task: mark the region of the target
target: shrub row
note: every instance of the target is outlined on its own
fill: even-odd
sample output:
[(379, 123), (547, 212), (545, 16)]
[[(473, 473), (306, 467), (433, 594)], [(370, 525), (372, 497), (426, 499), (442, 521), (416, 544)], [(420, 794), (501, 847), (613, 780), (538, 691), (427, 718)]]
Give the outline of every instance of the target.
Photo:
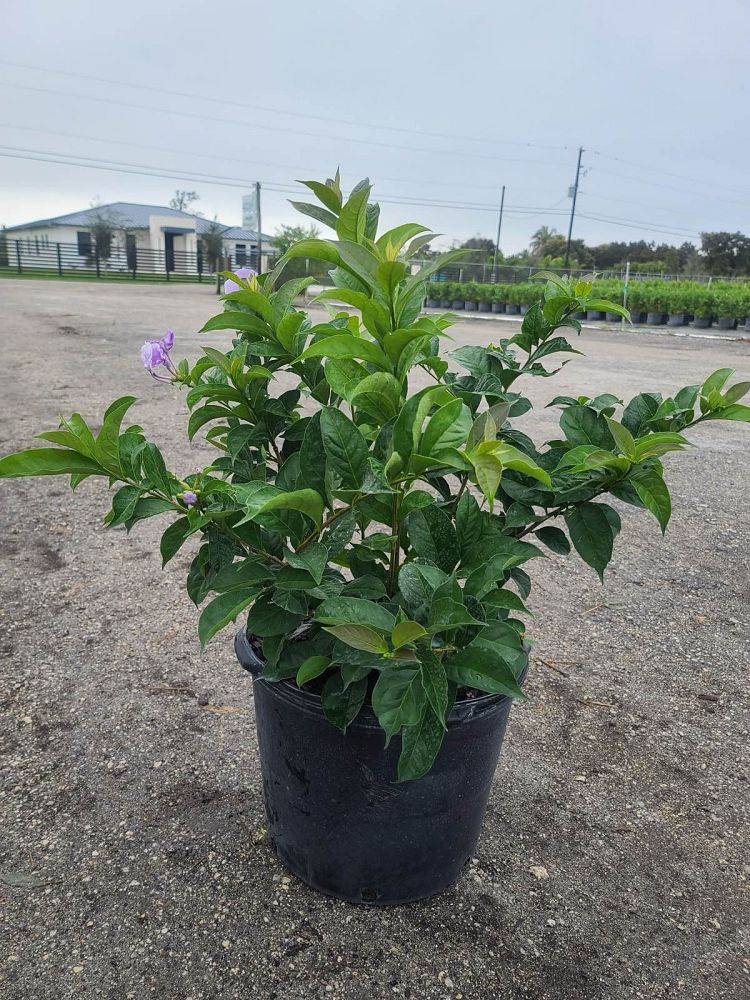
[[(664, 317), (693, 317), (711, 319), (750, 320), (750, 283), (716, 281), (709, 285), (691, 281), (671, 281), (630, 281), (627, 304), (636, 322), (646, 314)], [(429, 282), (427, 288), (427, 302), (449, 308), (480, 308), (506, 311), (508, 305), (514, 313), (517, 307), (528, 307), (540, 298), (542, 286), (540, 282), (484, 284), (469, 282)], [(599, 297), (623, 303), (623, 281), (607, 279), (597, 281), (596, 290)]]

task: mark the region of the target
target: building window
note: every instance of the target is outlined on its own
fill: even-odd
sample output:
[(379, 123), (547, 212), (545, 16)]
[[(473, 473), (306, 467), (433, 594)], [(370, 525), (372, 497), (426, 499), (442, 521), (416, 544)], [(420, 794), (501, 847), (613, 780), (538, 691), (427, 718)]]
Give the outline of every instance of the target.
[(77, 236), (78, 254), (87, 257), (92, 255), (92, 240), (90, 232), (78, 231)]
[(247, 258), (246, 255), (246, 244), (235, 244), (236, 267), (245, 267)]

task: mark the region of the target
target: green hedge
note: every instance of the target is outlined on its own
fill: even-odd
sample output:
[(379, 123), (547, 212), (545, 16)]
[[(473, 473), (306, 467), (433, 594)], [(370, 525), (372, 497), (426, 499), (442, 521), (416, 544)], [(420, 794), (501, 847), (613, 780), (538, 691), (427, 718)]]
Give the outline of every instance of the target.
[[(707, 284), (691, 281), (634, 280), (630, 282), (628, 290), (628, 307), (633, 313), (648, 312), (671, 314), (688, 314), (696, 316), (729, 317), (740, 320), (750, 316), (750, 283), (718, 281)], [(509, 303), (519, 305), (531, 305), (541, 298), (543, 282), (531, 282), (486, 284), (471, 282), (430, 282), (427, 286), (427, 297), (436, 300)], [(596, 281), (596, 295), (619, 303), (623, 302), (623, 281), (608, 279)]]

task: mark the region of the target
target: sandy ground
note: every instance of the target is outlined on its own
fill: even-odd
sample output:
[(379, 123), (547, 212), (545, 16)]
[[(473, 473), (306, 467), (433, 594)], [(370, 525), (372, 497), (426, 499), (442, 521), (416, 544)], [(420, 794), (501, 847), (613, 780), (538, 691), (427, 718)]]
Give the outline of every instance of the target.
[[(711, 423), (693, 434), (699, 447), (668, 461), (676, 515), (664, 541), (654, 520), (629, 508), (604, 587), (584, 564), (553, 555), (537, 578), (530, 702), (514, 709), (476, 860), (459, 885), (441, 897), (405, 907), (365, 910), (321, 897), (285, 873), (266, 841), (250, 684), (234, 660), (228, 632), (199, 654), (195, 611), (182, 590), (189, 551), (160, 571), (157, 523), (140, 524), (130, 537), (101, 527), (106, 505), (101, 486), (85, 482), (73, 497), (62, 480), (0, 483), (0, 573), (3, 730), (0, 884), (3, 900), (0, 996), (5, 1000), (92, 998), (377, 1000), (395, 997), (429, 1000), (733, 998), (747, 995), (747, 814), (748, 516), (750, 427)], [(129, 392), (142, 398), (134, 414), (182, 473), (201, 463), (207, 446), (183, 442), (186, 409), (178, 392), (149, 380), (139, 366), (138, 346), (170, 325), (177, 331), (176, 355), (194, 357), (201, 343), (228, 343), (228, 336), (194, 333), (217, 306), (208, 287), (126, 286), (5, 280), (0, 283), (4, 368), (0, 451), (31, 444), (32, 432), (55, 426), (59, 413), (77, 409), (96, 422), (112, 397)], [(532, 389), (538, 404), (558, 392), (673, 390), (727, 364), (750, 378), (750, 344), (586, 331), (580, 345), (587, 355)], [(466, 344), (508, 334), (509, 326), (465, 320), (455, 330)], [(554, 411), (538, 408), (523, 423), (534, 432), (553, 431)]]

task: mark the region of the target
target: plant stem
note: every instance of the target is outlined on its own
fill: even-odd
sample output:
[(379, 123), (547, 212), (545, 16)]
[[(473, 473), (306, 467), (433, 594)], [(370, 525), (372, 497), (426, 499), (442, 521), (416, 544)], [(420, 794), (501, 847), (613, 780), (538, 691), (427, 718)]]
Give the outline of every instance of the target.
[(391, 524), (393, 539), (391, 543), (391, 550), (389, 567), (388, 586), (388, 592), (391, 597), (395, 594), (397, 585), (399, 567), (400, 551), (399, 528), (399, 514), (400, 502), (402, 494), (395, 491), (392, 497), (391, 516)]
[(340, 508), (336, 510), (326, 519), (322, 522), (321, 526), (305, 538), (298, 546), (296, 550), (297, 553), (301, 551), (316, 538), (333, 522), (341, 516), (353, 508), (358, 498), (356, 498), (351, 505)]

